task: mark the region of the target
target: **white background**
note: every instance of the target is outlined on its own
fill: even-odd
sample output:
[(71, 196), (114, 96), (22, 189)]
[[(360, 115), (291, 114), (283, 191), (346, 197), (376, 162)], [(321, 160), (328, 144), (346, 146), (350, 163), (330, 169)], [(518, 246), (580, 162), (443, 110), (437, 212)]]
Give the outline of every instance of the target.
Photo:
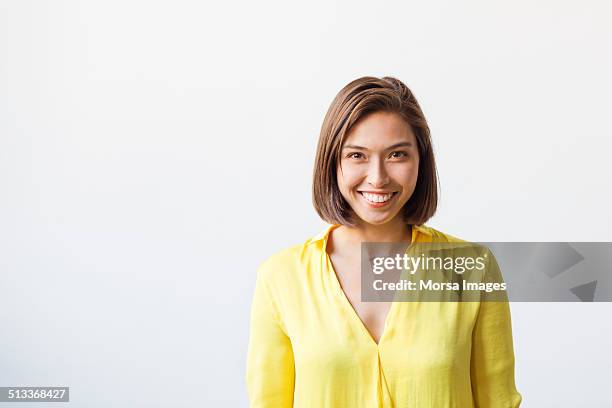
[[(394, 3), (354, 1), (287, 2), (283, 1), (0, 1), (0, 386), (71, 386), (71, 407), (246, 407), (245, 365), (249, 312), (256, 267), (266, 256), (318, 233), (324, 226), (311, 207), (311, 176), (315, 146), (325, 111), (341, 86), (362, 75), (395, 75), (413, 89), (430, 123), (441, 179), (441, 203), (431, 226), (464, 239), (479, 241), (612, 241), (611, 137), (610, 98), (612, 94), (611, 7), (606, 1), (427, 1)], [(612, 304), (512, 304), (517, 386), (527, 407), (612, 407), (609, 385), (612, 333)]]

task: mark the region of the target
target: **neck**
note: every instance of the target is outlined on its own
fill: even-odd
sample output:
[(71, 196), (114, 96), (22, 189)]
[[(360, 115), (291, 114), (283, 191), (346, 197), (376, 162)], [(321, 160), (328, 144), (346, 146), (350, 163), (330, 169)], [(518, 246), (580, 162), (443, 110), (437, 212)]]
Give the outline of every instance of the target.
[(412, 227), (399, 218), (381, 225), (375, 225), (364, 223), (363, 222), (354, 227), (350, 227), (344, 226), (340, 227), (345, 236), (346, 240), (359, 245), (363, 242), (404, 242), (411, 243), (412, 234)]

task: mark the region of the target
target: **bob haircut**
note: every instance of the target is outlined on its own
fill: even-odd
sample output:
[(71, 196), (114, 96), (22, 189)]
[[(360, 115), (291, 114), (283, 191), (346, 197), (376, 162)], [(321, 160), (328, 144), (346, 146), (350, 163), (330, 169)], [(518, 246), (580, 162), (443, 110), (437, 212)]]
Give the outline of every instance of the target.
[(408, 224), (421, 225), (433, 216), (437, 208), (438, 196), (438, 178), (428, 124), (416, 99), (409, 88), (398, 79), (391, 77), (376, 78), (367, 76), (356, 79), (345, 86), (336, 96), (328, 110), (323, 123), (318, 143), (313, 175), (313, 204), (320, 217), (328, 223), (355, 226), (355, 215), (339, 190), (337, 179), (337, 167), (340, 161), (341, 150), (347, 136), (354, 125), (368, 114), (381, 111), (397, 113), (410, 125), (417, 141), (419, 157), (419, 171), (415, 190), (403, 209), (404, 220)]

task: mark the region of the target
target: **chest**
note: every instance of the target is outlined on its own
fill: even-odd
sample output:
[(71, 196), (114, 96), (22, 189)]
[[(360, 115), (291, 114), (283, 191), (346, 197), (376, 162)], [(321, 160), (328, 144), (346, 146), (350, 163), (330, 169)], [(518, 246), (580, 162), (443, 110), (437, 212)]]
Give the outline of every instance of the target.
[(359, 318), (374, 340), (378, 343), (383, 333), (387, 316), (391, 306), (391, 302), (361, 302), (361, 269), (360, 259), (356, 257), (349, 258), (336, 255), (330, 255), (330, 259), (333, 267), (334, 272), (344, 294), (351, 306), (354, 312)]

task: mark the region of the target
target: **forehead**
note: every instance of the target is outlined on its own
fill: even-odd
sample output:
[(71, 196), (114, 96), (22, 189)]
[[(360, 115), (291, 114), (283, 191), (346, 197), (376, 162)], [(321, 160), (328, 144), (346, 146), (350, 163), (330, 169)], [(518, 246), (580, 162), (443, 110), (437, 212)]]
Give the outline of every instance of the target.
[(366, 147), (370, 149), (385, 148), (390, 145), (402, 142), (410, 142), (416, 147), (416, 139), (411, 127), (399, 114), (390, 112), (374, 112), (362, 118), (352, 127), (345, 140), (343, 145), (351, 144)]

